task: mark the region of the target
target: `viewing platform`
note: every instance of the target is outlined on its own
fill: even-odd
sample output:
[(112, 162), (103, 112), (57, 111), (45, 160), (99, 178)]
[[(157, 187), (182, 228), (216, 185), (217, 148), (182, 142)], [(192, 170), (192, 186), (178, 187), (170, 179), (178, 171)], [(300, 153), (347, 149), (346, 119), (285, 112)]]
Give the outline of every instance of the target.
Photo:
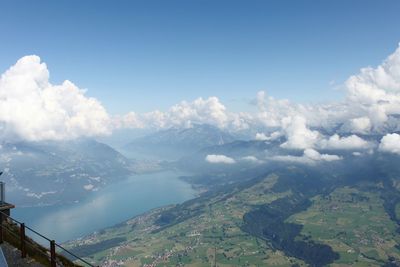
[[(2, 212), (10, 216), (10, 210), (14, 208), (16, 207), (12, 204), (6, 202), (6, 195), (5, 186), (4, 182), (0, 182), (0, 212)], [(0, 173), (0, 175), (2, 174), (4, 173)]]
[(0, 212), (2, 212), (8, 215), (10, 215), (10, 210), (16, 207), (12, 204), (4, 202), (3, 202), (1, 203), (0, 204)]
[[(5, 184), (4, 182), (0, 182), (0, 212), (2, 212), (9, 216), (10, 216), (10, 210), (16, 207), (15, 206), (15, 205), (8, 203), (5, 200)], [(1, 172), (0, 175), (2, 174)]]

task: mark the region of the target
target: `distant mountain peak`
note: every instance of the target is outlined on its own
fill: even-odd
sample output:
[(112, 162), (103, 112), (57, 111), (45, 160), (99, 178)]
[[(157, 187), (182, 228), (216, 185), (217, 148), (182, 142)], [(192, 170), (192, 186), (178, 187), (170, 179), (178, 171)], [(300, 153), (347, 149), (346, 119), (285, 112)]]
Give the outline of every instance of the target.
[(192, 153), (203, 148), (216, 145), (220, 145), (232, 142), (236, 140), (234, 136), (227, 132), (209, 124), (193, 124), (191, 127), (183, 128), (174, 127), (156, 132), (151, 134), (134, 140), (125, 147), (128, 150), (140, 151), (146, 153), (161, 153), (163, 157), (168, 157), (172, 155), (176, 158), (188, 153)]

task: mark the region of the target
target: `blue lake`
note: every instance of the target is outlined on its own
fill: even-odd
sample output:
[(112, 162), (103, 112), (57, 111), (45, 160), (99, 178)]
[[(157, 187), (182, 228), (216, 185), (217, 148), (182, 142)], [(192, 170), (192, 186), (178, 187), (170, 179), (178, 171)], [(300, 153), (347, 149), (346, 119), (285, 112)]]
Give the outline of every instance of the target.
[(154, 208), (170, 204), (180, 203), (186, 200), (193, 198), (196, 194), (191, 185), (179, 179), (181, 173), (173, 171), (164, 171), (148, 174), (134, 175), (124, 181), (109, 186), (103, 189), (93, 193), (85, 200), (79, 203), (66, 205), (26, 208), (17, 208), (12, 211), (12, 216), (21, 221), (35, 230), (58, 242), (63, 242), (83, 236), (97, 230), (117, 224), (137, 215)]

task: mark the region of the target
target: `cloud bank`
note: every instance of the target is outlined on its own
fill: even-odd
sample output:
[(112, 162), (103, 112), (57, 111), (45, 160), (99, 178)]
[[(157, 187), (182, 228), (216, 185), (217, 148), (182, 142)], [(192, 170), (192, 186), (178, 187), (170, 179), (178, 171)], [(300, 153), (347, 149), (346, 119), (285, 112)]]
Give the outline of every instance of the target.
[(356, 135), (351, 135), (347, 137), (341, 137), (337, 134), (335, 134), (328, 138), (330, 139), (322, 140), (320, 146), (325, 149), (342, 150), (361, 150), (370, 148), (373, 145), (368, 142), (364, 140)]
[(308, 105), (293, 103), (286, 99), (276, 99), (268, 95), (263, 91), (259, 91), (254, 102), (258, 108), (257, 113), (241, 112), (229, 112), (216, 96), (205, 99), (199, 98), (191, 102), (184, 101), (172, 107), (166, 111), (157, 111), (141, 114), (131, 113), (120, 117), (121, 127), (128, 127), (137, 128), (146, 127), (165, 128), (173, 126), (189, 127), (194, 123), (207, 123), (232, 131), (263, 128), (265, 132), (258, 132), (257, 139), (269, 139), (271, 133), (276, 132), (274, 136), (285, 135), (288, 140), (283, 146), (289, 148), (300, 148), (313, 147), (322, 133), (353, 135), (383, 134), (391, 132), (400, 131), (400, 47), (382, 63), (375, 68), (369, 67), (361, 69), (359, 73), (350, 77), (344, 84), (345, 97), (342, 101), (325, 104)]
[[(59, 85), (52, 85), (49, 81), (49, 72), (45, 63), (41, 62), (38, 56), (23, 57), (0, 77), (0, 133), (3, 139), (16, 137), (27, 140), (58, 140), (71, 139), (83, 136), (94, 136), (108, 134), (114, 129), (127, 128), (149, 128), (154, 130), (175, 127), (187, 128), (195, 124), (209, 124), (231, 132), (247, 132), (258, 140), (269, 141), (282, 139), (281, 148), (291, 150), (316, 151), (322, 149), (358, 151), (375, 147), (381, 151), (397, 153), (396, 146), (393, 141), (400, 130), (400, 46), (377, 67), (368, 67), (361, 69), (359, 73), (349, 77), (343, 86), (345, 94), (343, 100), (324, 104), (307, 105), (294, 103), (286, 99), (275, 99), (262, 90), (255, 96), (256, 112), (231, 112), (217, 97), (199, 98), (192, 101), (183, 101), (164, 111), (157, 110), (145, 113), (130, 112), (124, 115), (110, 116), (98, 100), (86, 96), (84, 91), (80, 89), (70, 81), (66, 81)], [(381, 141), (371, 142), (367, 136), (382, 136)]]
[(327, 162), (341, 160), (342, 158), (336, 155), (325, 154), (321, 154), (317, 151), (313, 149), (307, 148), (309, 149), (305, 149), (302, 156), (294, 156), (290, 155), (278, 156), (274, 156), (270, 158), (272, 160), (288, 162), (292, 162), (306, 164), (312, 165), (317, 163), (320, 162)]

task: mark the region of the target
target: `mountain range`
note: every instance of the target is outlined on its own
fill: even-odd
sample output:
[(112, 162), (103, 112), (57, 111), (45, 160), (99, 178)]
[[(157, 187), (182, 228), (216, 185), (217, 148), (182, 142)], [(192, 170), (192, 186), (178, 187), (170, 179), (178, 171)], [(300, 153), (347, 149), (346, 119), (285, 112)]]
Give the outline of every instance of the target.
[(26, 206), (55, 204), (78, 201), (91, 191), (95, 191), (104, 186), (124, 178), (133, 171), (132, 162), (109, 146), (90, 139), (81, 139), (72, 141), (20, 142), (3, 142), (0, 147), (0, 167), (4, 172), (2, 179), (6, 184), (8, 201), (18, 205)]
[(187, 128), (170, 128), (166, 130), (161, 130), (143, 137), (137, 138), (124, 147), (124, 151), (128, 151), (134, 153), (133, 155), (137, 157), (147, 157), (170, 160), (175, 160), (193, 152), (210, 146), (227, 144), (236, 140), (235, 136), (214, 126), (206, 124), (195, 124), (191, 127)]

